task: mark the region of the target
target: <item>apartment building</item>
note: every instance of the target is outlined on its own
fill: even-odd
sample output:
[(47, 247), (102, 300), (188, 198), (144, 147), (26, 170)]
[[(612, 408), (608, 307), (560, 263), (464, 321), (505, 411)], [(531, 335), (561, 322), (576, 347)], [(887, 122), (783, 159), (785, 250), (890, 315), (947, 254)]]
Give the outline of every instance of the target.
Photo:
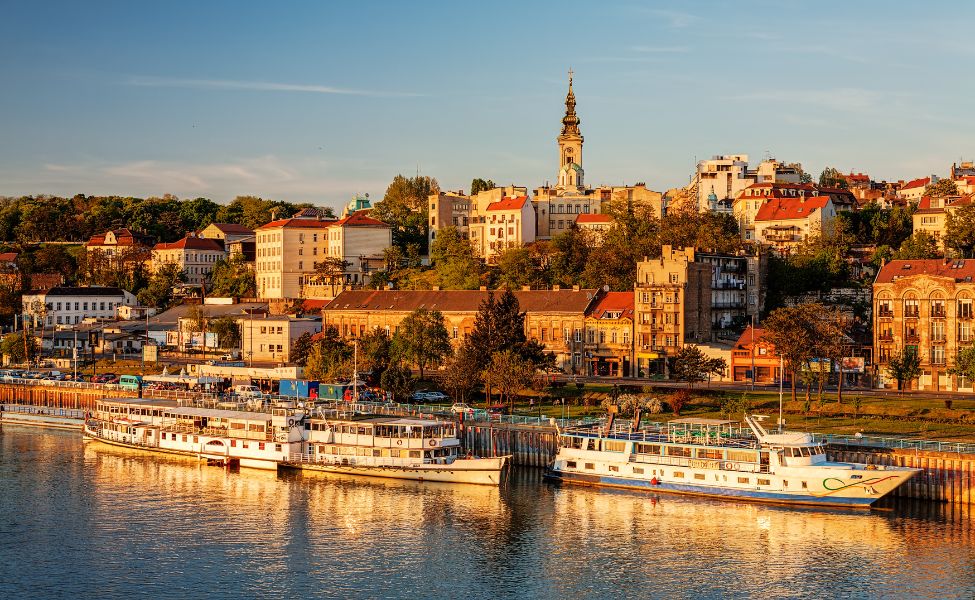
[(784, 369), (780, 358), (775, 352), (775, 346), (765, 339), (765, 332), (763, 328), (748, 326), (741, 335), (731, 351), (731, 359), (730, 364), (731, 378), (734, 382), (764, 384), (770, 384), (777, 383), (781, 380), (788, 381), (789, 375)]
[(343, 262), (344, 266), (341, 275), (344, 284), (359, 286), (367, 284), (373, 271), (381, 264), (383, 251), (392, 245), (392, 227), (369, 216), (365, 209), (337, 220), (324, 219), (316, 212), (301, 212), (290, 218), (272, 221), (257, 228), (255, 246), (255, 273), (259, 297), (266, 298), (320, 297), (318, 292), (325, 293), (329, 287), (323, 284), (316, 275), (316, 264), (330, 258)]
[(241, 317), (236, 320), (241, 331), (242, 357), (248, 361), (284, 363), (290, 362), (292, 358), (292, 349), (295, 341), (305, 333), (314, 334), (322, 331), (322, 320), (317, 317), (293, 317), (286, 315), (266, 315), (260, 318)]
[(204, 286), (209, 279), (215, 263), (227, 257), (222, 242), (216, 240), (199, 237), (195, 234), (188, 234), (177, 242), (156, 244), (152, 249), (151, 268), (153, 272), (157, 271), (165, 265), (170, 264), (177, 264), (186, 277), (186, 283), (195, 286)]
[(962, 196), (941, 197), (923, 196), (918, 203), (918, 207), (912, 217), (914, 233), (924, 231), (931, 235), (937, 242), (940, 249), (945, 251), (944, 238), (949, 214), (952, 214), (960, 208), (972, 204), (975, 194), (970, 194)]
[(634, 308), (635, 312), (636, 376), (641, 377), (667, 377), (669, 373), (667, 359), (688, 343), (705, 343), (711, 338), (711, 295), (712, 265), (695, 261), (695, 250), (691, 248), (676, 250), (665, 244), (660, 259), (645, 260), (638, 263)]
[(593, 242), (601, 245), (605, 235), (612, 227), (614, 223), (614, 219), (609, 214), (584, 214), (577, 217), (576, 224), (579, 229), (588, 233)]
[(89, 272), (97, 272), (101, 269), (123, 269), (130, 272), (138, 265), (146, 263), (151, 257), (151, 251), (154, 244), (154, 239), (146, 234), (126, 228), (121, 228), (92, 236), (85, 245), (86, 261)]
[(873, 285), (873, 309), (874, 362), (878, 368), (877, 381), (881, 386), (892, 387), (897, 385), (886, 369), (891, 357), (907, 348), (916, 352), (920, 358), (922, 374), (913, 385), (913, 389), (936, 391), (973, 391), (973, 382), (962, 376), (948, 373), (959, 351), (975, 342), (973, 331), (973, 303), (975, 299), (975, 260), (931, 259), (927, 260), (895, 260), (883, 265)]
[[(490, 292), (483, 288), (479, 290), (345, 290), (323, 308), (324, 326), (334, 326), (341, 336), (348, 338), (360, 337), (377, 328), (383, 329), (390, 335), (394, 335), (403, 319), (418, 308), (440, 311), (444, 316), (448, 333), (455, 347), (459, 347), (465, 337), (473, 331), (475, 319), (481, 304), (490, 294), (501, 295), (500, 291)], [(519, 303), (520, 310), (526, 314), (525, 332), (528, 339), (536, 339), (545, 346), (546, 350), (555, 354), (557, 365), (568, 373), (584, 373), (585, 331), (586, 314), (600, 294), (597, 290), (575, 288), (567, 289), (556, 287), (551, 290), (521, 290), (513, 292)]]
[(119, 306), (135, 306), (137, 303), (134, 295), (122, 289), (113, 287), (92, 287), (55, 287), (46, 291), (35, 291), (24, 293), (22, 300), (23, 313), (27, 321), (39, 326), (43, 324), (48, 327), (77, 325), (92, 320), (116, 320)]
[(630, 292), (605, 292), (598, 297), (586, 315), (584, 344), (587, 375), (592, 376), (617, 377), (630, 377), (633, 360), (634, 293)]
[(749, 168), (749, 158), (747, 154), (735, 154), (733, 155), (717, 155), (709, 159), (698, 162), (695, 177), (697, 183), (698, 203), (700, 211), (732, 212), (734, 201), (743, 190), (756, 183), (786, 183), (799, 184), (801, 175), (798, 166), (786, 164), (771, 158), (764, 160), (754, 169)]
[(896, 198), (916, 204), (921, 200), (925, 193), (927, 186), (937, 182), (939, 179), (935, 174), (927, 177), (912, 180), (900, 186), (896, 193)]
[(827, 196), (805, 196), (794, 198), (778, 198), (770, 200), (762, 205), (755, 217), (755, 240), (770, 247), (781, 255), (785, 255), (808, 238), (830, 230), (836, 215), (836, 210), (831, 199)]
[(251, 229), (242, 225), (229, 223), (212, 223), (200, 231), (200, 237), (222, 241), (226, 249), (231, 243), (253, 237), (255, 232)]
[(768, 254), (760, 252), (755, 255), (739, 254), (735, 255), (694, 251), (693, 259), (696, 262), (711, 265), (711, 321), (712, 338), (725, 337), (730, 334), (736, 334), (749, 323), (758, 318), (764, 308), (765, 295), (764, 291), (768, 265)]

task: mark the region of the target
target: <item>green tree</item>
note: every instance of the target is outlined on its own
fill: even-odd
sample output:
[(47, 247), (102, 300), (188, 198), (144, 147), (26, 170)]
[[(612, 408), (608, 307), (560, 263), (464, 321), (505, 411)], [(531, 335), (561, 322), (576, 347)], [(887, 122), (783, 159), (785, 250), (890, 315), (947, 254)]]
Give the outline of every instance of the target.
[(957, 352), (954, 364), (948, 371), (950, 374), (967, 377), (970, 381), (975, 381), (975, 347), (970, 346), (961, 349)]
[(12, 362), (19, 363), (23, 363), (34, 360), (38, 355), (39, 350), (35, 336), (27, 333), (25, 346), (25, 332), (16, 332), (5, 335), (0, 342), (0, 354), (8, 356)]
[(454, 356), (446, 359), (443, 363), (443, 368), (438, 377), (440, 385), (451, 397), (460, 402), (466, 402), (469, 395), (480, 381), (480, 374), (476, 362), (466, 346), (462, 346)]
[(411, 370), (406, 366), (399, 362), (395, 362), (383, 371), (380, 380), (380, 387), (385, 391), (391, 393), (395, 402), (402, 403), (409, 401), (411, 395), (413, 390), (413, 376)]
[(255, 275), (241, 255), (235, 255), (226, 260), (219, 260), (213, 265), (209, 285), (209, 292), (211, 296), (226, 297), (253, 297), (257, 295)]
[(916, 232), (902, 243), (896, 252), (891, 253), (891, 258), (903, 260), (913, 260), (937, 258), (941, 254), (936, 240), (929, 232), (922, 230)]
[(422, 380), (426, 366), (436, 364), (451, 353), (450, 340), (442, 313), (421, 308), (415, 310), (402, 321), (399, 329), (395, 334), (392, 341), (394, 354), (409, 364), (417, 365)]
[[(492, 354), (489, 362), (482, 377), (490, 379), (494, 387), (499, 391), (501, 404), (507, 402), (513, 407), (514, 393), (531, 385), (535, 371), (534, 365), (511, 349), (506, 349)], [(490, 404), (490, 396), (486, 399)]]
[(847, 189), (848, 186), (845, 178), (835, 167), (826, 167), (821, 173), (819, 179), (819, 186), (824, 187)]
[(970, 204), (948, 211), (945, 230), (944, 242), (946, 247), (954, 249), (966, 257), (972, 257), (975, 246), (975, 204)]
[(208, 330), (217, 336), (218, 343), (220, 348), (228, 350), (240, 349), (242, 340), (241, 327), (237, 320), (233, 317), (228, 315), (214, 319), (209, 323)]
[(392, 340), (385, 330), (378, 327), (358, 338), (358, 362), (360, 371), (371, 371), (374, 376), (380, 376), (389, 366), (393, 355)]
[(498, 286), (514, 290), (520, 289), (524, 286), (538, 287), (545, 285), (542, 269), (537, 260), (537, 256), (528, 247), (519, 247), (506, 249), (497, 260), (498, 273), (497, 282)]
[(186, 281), (186, 277), (177, 264), (171, 263), (162, 266), (152, 275), (146, 288), (139, 292), (137, 297), (140, 305), (165, 309), (173, 302), (173, 292), (175, 287)]
[(773, 345), (776, 353), (784, 359), (785, 365), (790, 374), (792, 400), (796, 402), (796, 381), (799, 373), (819, 352), (818, 344), (820, 332), (819, 321), (826, 308), (819, 304), (804, 304), (793, 307), (780, 308), (772, 312), (764, 322), (765, 340)]
[(924, 195), (935, 197), (942, 197), (955, 196), (959, 195), (959, 191), (954, 180), (950, 179), (941, 179), (925, 187)]
[(336, 287), (344, 285), (345, 273), (351, 263), (339, 257), (326, 257), (321, 261), (314, 262), (314, 270), (313, 277), (317, 282), (331, 286), (332, 296), (336, 295)]
[(297, 338), (291, 348), (291, 357), (293, 362), (301, 366), (305, 366), (314, 346), (311, 332), (305, 332)]
[(709, 368), (707, 356), (698, 347), (691, 345), (685, 345), (679, 349), (671, 360), (670, 373), (671, 378), (677, 381), (685, 382), (690, 389), (695, 382), (702, 381), (707, 378)]
[(602, 243), (592, 248), (588, 254), (584, 270), (579, 282), (583, 287), (598, 288), (608, 284), (612, 290), (623, 291), (632, 290), (633, 283), (636, 279), (636, 263), (647, 257), (660, 257), (660, 225), (651, 207), (641, 205), (639, 206), (612, 207), (606, 212), (613, 217), (613, 225), (602, 235)]
[(915, 347), (911, 346), (907, 346), (891, 356), (888, 361), (887, 370), (890, 376), (897, 381), (897, 386), (899, 391), (903, 389), (905, 384), (920, 376), (921, 372), (920, 363), (920, 358)]
[(354, 353), (353, 347), (342, 339), (334, 326), (326, 326), (323, 330), (321, 338), (315, 341), (307, 358), (304, 373), (307, 379), (322, 381), (335, 381), (341, 378), (347, 378), (354, 377), (353, 371)]
[(194, 199), (181, 202), (179, 206), (179, 214), (183, 231), (198, 231), (203, 229), (213, 223), (221, 208), (218, 204), (206, 198), (199, 197)]
[(439, 185), (434, 178), (418, 175), (410, 179), (398, 174), (388, 187), (383, 199), (374, 206), (371, 216), (390, 224), (393, 228), (392, 234), (393, 244), (405, 250), (409, 244), (413, 244), (420, 248), (421, 252), (427, 248), (428, 221), (429, 207), (428, 200), (430, 196), (439, 192)]
[(430, 252), (431, 263), (438, 276), (441, 287), (448, 289), (476, 289), (480, 286), (481, 262), (475, 255), (472, 243), (468, 240), (463, 239), (455, 227), (447, 227), (437, 232), (436, 238), (431, 245)]
[(488, 191), (497, 187), (491, 179), (486, 180), (479, 178), (474, 178), (471, 183), (470, 195), (473, 196), (483, 191)]

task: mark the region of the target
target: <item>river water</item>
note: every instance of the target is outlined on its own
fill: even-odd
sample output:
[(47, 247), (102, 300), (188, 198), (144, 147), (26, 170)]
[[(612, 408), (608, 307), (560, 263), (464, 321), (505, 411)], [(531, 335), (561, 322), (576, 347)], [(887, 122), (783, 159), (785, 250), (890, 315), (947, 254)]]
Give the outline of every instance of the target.
[(975, 598), (975, 539), (971, 517), (934, 504), (892, 505), (884, 510), (801, 510), (661, 495), (555, 486), (541, 480), (538, 471), (516, 470), (504, 488), (380, 481), (323, 474), (282, 476), (260, 471), (230, 472), (191, 461), (83, 442), (76, 432), (5, 426), (0, 429), (0, 598), (286, 598), (309, 597), (368, 598), (724, 598), (732, 596), (754, 598)]

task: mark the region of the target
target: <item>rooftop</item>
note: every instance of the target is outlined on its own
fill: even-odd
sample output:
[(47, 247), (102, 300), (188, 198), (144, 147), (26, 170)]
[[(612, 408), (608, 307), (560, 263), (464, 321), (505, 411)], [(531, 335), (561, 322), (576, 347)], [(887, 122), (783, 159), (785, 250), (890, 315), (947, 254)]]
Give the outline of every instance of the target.
[(223, 252), (224, 248), (218, 241), (211, 239), (192, 236), (186, 236), (180, 240), (170, 243), (159, 243), (154, 246), (152, 250), (172, 250), (177, 249)]
[(881, 268), (877, 275), (875, 283), (891, 283), (904, 277), (923, 275), (948, 278), (952, 279), (957, 282), (971, 282), (975, 276), (975, 260), (969, 259), (924, 259), (922, 260), (892, 260)]
[(825, 196), (816, 196), (801, 198), (772, 198), (760, 208), (755, 217), (755, 221), (771, 221), (805, 219), (816, 211), (824, 208), (830, 202), (830, 198)]
[(620, 318), (633, 318), (634, 313), (635, 297), (633, 292), (607, 292), (598, 299), (588, 315), (597, 318), (609, 318), (606, 313), (621, 313)]
[[(444, 312), (475, 312), (491, 292), (470, 290), (348, 290), (342, 292), (324, 308), (322, 312), (352, 310), (410, 312), (419, 308)], [(582, 313), (586, 311), (597, 294), (597, 289), (562, 289), (558, 290), (541, 290), (513, 291), (522, 312), (555, 312)], [(503, 292), (495, 289), (494, 294), (498, 299)]]
[(229, 223), (211, 223), (208, 227), (213, 227), (226, 234), (240, 234), (251, 235), (255, 232), (251, 229), (242, 225)]
[(26, 292), (29, 294), (45, 294), (49, 297), (78, 296), (87, 296), (108, 297), (123, 296), (126, 292), (120, 288), (114, 287), (76, 287), (58, 286), (46, 291), (36, 291)]
[(590, 223), (599, 224), (605, 223), (607, 224), (613, 222), (613, 218), (609, 215), (603, 214), (579, 214), (575, 222), (582, 224)]
[(488, 204), (486, 210), (490, 211), (511, 210), (519, 210), (524, 207), (524, 206), (528, 200), (527, 196), (521, 196), (517, 197), (506, 197), (499, 201)]

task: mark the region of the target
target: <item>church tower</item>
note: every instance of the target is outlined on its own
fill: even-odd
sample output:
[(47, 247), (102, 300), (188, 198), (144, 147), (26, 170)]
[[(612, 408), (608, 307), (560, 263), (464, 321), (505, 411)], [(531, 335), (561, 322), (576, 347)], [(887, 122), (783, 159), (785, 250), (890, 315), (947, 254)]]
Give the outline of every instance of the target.
[(565, 102), (566, 110), (562, 123), (561, 134), (557, 137), (560, 159), (560, 167), (557, 190), (581, 191), (584, 187), (582, 161), (582, 148), (584, 140), (579, 128), (581, 121), (575, 111), (576, 102), (572, 85), (573, 81), (573, 71), (569, 69), (569, 87)]

